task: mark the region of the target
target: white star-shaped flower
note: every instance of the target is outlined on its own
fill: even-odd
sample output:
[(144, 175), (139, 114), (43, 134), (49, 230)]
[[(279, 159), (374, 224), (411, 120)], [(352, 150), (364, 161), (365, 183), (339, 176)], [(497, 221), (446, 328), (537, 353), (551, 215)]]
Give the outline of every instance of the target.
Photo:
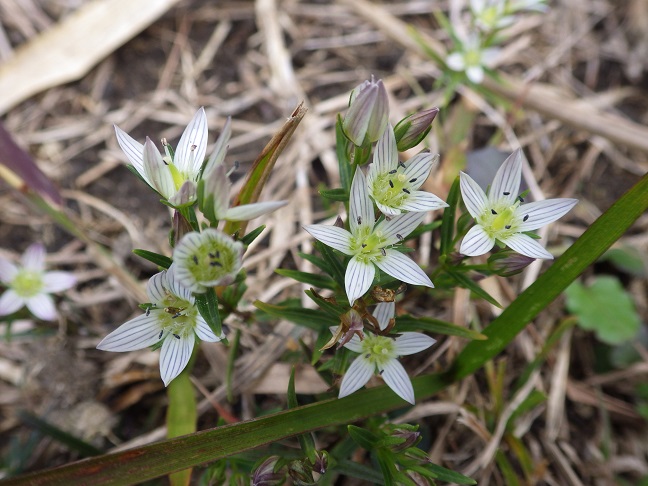
[(446, 63), (449, 68), (455, 71), (464, 72), (469, 80), (475, 84), (479, 84), (483, 81), (484, 75), (484, 67), (490, 67), (498, 56), (501, 51), (497, 48), (485, 48), (481, 45), (481, 41), (477, 35), (471, 35), (462, 44), (459, 49), (449, 55), (446, 59)]
[(160, 360), (160, 373), (165, 386), (181, 373), (188, 363), (193, 351), (196, 335), (203, 341), (217, 342), (224, 338), (224, 335), (216, 336), (197, 309), (192, 293), (178, 282), (170, 272), (164, 271), (152, 276), (147, 285), (147, 293), (152, 305), (144, 314), (128, 321), (105, 337), (96, 347), (101, 350), (117, 352), (123, 352), (137, 350), (152, 346), (162, 341)]
[(56, 319), (57, 313), (54, 302), (50, 294), (66, 290), (74, 286), (76, 282), (75, 276), (71, 273), (59, 271), (45, 272), (45, 250), (43, 245), (39, 243), (34, 243), (27, 248), (21, 259), (21, 266), (17, 266), (7, 259), (0, 257), (0, 281), (8, 288), (0, 297), (0, 316), (12, 314), (24, 306), (39, 319), (51, 321)]
[[(436, 341), (423, 333), (409, 332), (400, 333), (395, 337), (375, 335), (366, 331), (364, 339), (360, 340), (356, 334), (343, 346), (352, 351), (360, 354), (351, 364), (344, 377), (340, 387), (339, 398), (349, 395), (364, 386), (377, 371), (388, 386), (399, 396), (411, 404), (415, 403), (414, 391), (409, 377), (397, 357), (417, 353), (433, 345)], [(386, 329), (390, 319), (394, 317), (395, 303), (379, 303), (373, 313), (379, 324), (381, 330)], [(334, 332), (335, 328), (330, 329)]]
[(153, 142), (147, 137), (144, 146), (135, 140), (117, 126), (115, 128), (118, 143), (126, 155), (130, 163), (144, 181), (173, 205), (180, 206), (193, 202), (196, 197), (196, 186), (204, 160), (207, 146), (208, 128), (206, 116), (204, 108), (200, 108), (196, 113), (183, 133), (172, 158), (169, 149), (165, 147), (167, 154), (163, 158)]
[(391, 248), (414, 230), (421, 222), (425, 214), (416, 212), (403, 214), (376, 224), (373, 204), (369, 196), (365, 176), (359, 167), (355, 173), (350, 192), (349, 215), (350, 232), (340, 227), (317, 224), (304, 227), (312, 236), (327, 245), (352, 257), (347, 267), (345, 275), (345, 289), (351, 306), (357, 298), (364, 295), (371, 286), (375, 275), (375, 265), (390, 276), (410, 284), (433, 287), (432, 282), (416, 263), (400, 252)]
[(524, 204), (518, 193), (521, 181), (522, 151), (518, 149), (508, 157), (496, 173), (488, 195), (481, 188), (472, 178), (463, 172), (460, 173), (460, 189), (466, 207), (477, 224), (468, 231), (460, 246), (460, 253), (469, 256), (477, 256), (489, 252), (498, 240), (517, 252), (532, 258), (553, 259), (552, 255), (534, 239), (524, 233), (544, 226), (558, 219), (568, 212), (578, 201), (574, 199), (562, 198), (545, 200)]
[(406, 211), (415, 212), (423, 212), (449, 206), (443, 200), (431, 193), (419, 190), (429, 175), (433, 166), (437, 163), (438, 157), (427, 152), (418, 154), (405, 163), (399, 161), (397, 146), (393, 129), (389, 124), (378, 142), (367, 177), (367, 181), (370, 197), (375, 201), (378, 208), (382, 213), (388, 216), (396, 216)]

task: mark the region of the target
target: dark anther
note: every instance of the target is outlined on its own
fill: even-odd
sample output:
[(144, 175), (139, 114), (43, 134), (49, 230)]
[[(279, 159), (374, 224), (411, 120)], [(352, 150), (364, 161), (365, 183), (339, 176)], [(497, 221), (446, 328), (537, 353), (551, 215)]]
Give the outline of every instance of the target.
[(361, 216), (358, 216), (357, 219), (357, 224), (360, 225), (362, 224), (362, 220)]
[(370, 356), (370, 353), (366, 354), (365, 357), (366, 359), (370, 358), (371, 354)]
[(208, 253), (209, 257), (213, 259), (216, 258), (216, 254), (214, 253), (210, 253), (212, 252)]
[(397, 173), (397, 169), (396, 169), (389, 171), (389, 174), (393, 174)]
[(523, 217), (523, 222), (525, 222), (529, 219), (529, 215), (528, 214)]
[(161, 330), (158, 336), (158, 339), (161, 339), (163, 335), (163, 332), (165, 331)]
[(409, 190), (405, 188), (404, 188), (401, 190), (407, 194), (411, 194)]
[(363, 247), (361, 248), (365, 248), (367, 245), (363, 243), (361, 246)]
[(220, 258), (220, 251), (217, 250), (216, 253), (216, 258)]
[(220, 262), (216, 261), (212, 261), (211, 263), (210, 261), (210, 266), (214, 267), (215, 266), (221, 267), (223, 266)]
[(380, 369), (382, 370), (379, 370), (379, 375), (382, 375), (384, 373), (384, 369)]
[(148, 317), (150, 314), (150, 308), (147, 308), (145, 315)]
[(507, 229), (507, 230), (511, 228), (511, 225), (505, 225), (505, 229)]
[(389, 179), (389, 184), (391, 188), (394, 188), (394, 185), (392, 181), (390, 180)]
[(195, 254), (192, 258), (194, 263), (197, 265), (198, 263), (198, 258)]
[(180, 340), (180, 336), (177, 334), (173, 334), (173, 335), (176, 339)]
[(175, 319), (181, 316), (182, 315), (180, 311), (178, 312), (173, 315), (172, 314), (172, 319)]
[(498, 213), (493, 209), (491, 209), (492, 216), (493, 215), (497, 215)]
[(383, 248), (381, 248), (381, 254), (384, 256), (386, 256), (386, 250)]
[(522, 203), (524, 202), (524, 199), (520, 196), (519, 195), (517, 199)]
[(503, 191), (503, 195), (507, 196), (510, 195), (510, 192), (505, 191), (504, 193)]
[(403, 162), (399, 161), (398, 164), (398, 166), (403, 168), (404, 169), (406, 168), (405, 164)]
[(410, 179), (409, 182), (412, 183), (416, 182), (417, 180), (417, 178), (412, 178), (414, 179)]
[(399, 240), (403, 240), (403, 239), (402, 235), (398, 234), (396, 234), (396, 236)]

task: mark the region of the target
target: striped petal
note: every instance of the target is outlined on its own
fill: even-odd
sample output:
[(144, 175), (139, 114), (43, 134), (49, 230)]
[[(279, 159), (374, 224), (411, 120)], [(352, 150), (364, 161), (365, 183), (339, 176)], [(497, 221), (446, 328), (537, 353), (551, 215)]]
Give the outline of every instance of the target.
[(385, 364), (384, 369), (379, 371), (386, 384), (400, 397), (411, 404), (415, 404), (415, 398), (413, 388), (410, 379), (402, 365), (396, 360), (396, 359), (392, 359)]
[(394, 132), (392, 126), (388, 125), (379, 140), (376, 146), (373, 158), (373, 163), (370, 168), (370, 171), (373, 171), (379, 174), (388, 172), (398, 167), (398, 152)]
[(359, 355), (350, 365), (342, 381), (338, 397), (341, 398), (347, 396), (361, 388), (366, 384), (374, 373), (375, 366), (363, 357), (363, 355)]
[(222, 332), (220, 337), (216, 336), (205, 320), (199, 314), (196, 318), (196, 325), (194, 329), (196, 334), (202, 341), (211, 342), (218, 342), (225, 337)]
[(515, 251), (521, 254), (532, 258), (543, 259), (553, 259), (554, 257), (539, 243), (534, 239), (526, 235), (518, 233), (506, 238), (501, 238), (501, 241)]
[(145, 174), (143, 160), (143, 153), (144, 149), (143, 145), (135, 140), (117, 126), (114, 125), (117, 140), (120, 147), (125, 154), (129, 162), (144, 179), (150, 184), (150, 182)]
[(486, 195), (479, 185), (467, 174), (463, 172), (460, 172), (460, 189), (464, 203), (470, 214), (473, 218), (476, 218), (486, 210), (488, 206), (488, 199)]
[(416, 191), (409, 195), (409, 196), (399, 208), (411, 212), (423, 212), (448, 207), (448, 204), (440, 198), (431, 193), (423, 191)]
[(351, 233), (355, 235), (360, 227), (365, 226), (373, 228), (375, 217), (372, 201), (369, 196), (367, 181), (362, 170), (358, 167), (355, 172), (350, 191), (350, 200), (349, 204), (350, 218), (349, 224)]
[(558, 198), (534, 202), (520, 206), (516, 209), (516, 215), (523, 221), (519, 228), (520, 232), (537, 229), (557, 220), (573, 208), (578, 201), (577, 199)]
[(495, 238), (489, 236), (483, 228), (479, 225), (476, 225), (470, 229), (462, 241), (460, 248), (460, 253), (467, 256), (477, 256), (485, 254), (492, 249), (495, 244)]
[(203, 107), (201, 107), (196, 113), (182, 134), (174, 155), (174, 165), (182, 172), (186, 174), (192, 174), (195, 181), (204, 161), (207, 147), (208, 129), (207, 118)]
[(436, 340), (424, 334), (415, 332), (403, 332), (395, 339), (395, 351), (399, 356), (403, 356), (413, 354), (419, 352), (428, 348), (434, 344)]
[(16, 292), (11, 289), (7, 289), (0, 297), (0, 316), (8, 315), (12, 314), (21, 308), (25, 305), (25, 299), (19, 296)]
[(32, 314), (41, 320), (52, 321), (56, 319), (58, 315), (56, 309), (56, 307), (52, 298), (49, 294), (41, 293), (29, 298), (25, 299), (25, 304)]
[(43, 287), (43, 291), (47, 293), (53, 293), (71, 289), (76, 283), (76, 277), (72, 273), (60, 271), (55, 271), (51, 272), (46, 272), (42, 277)]
[(143, 159), (144, 171), (147, 179), (153, 188), (161, 194), (164, 198), (169, 199), (176, 193), (175, 184), (171, 173), (167, 165), (163, 160), (158, 150), (152, 141), (147, 137), (144, 146)]
[(498, 170), (495, 176), (489, 193), (488, 200), (494, 205), (498, 203), (507, 206), (511, 206), (515, 201), (518, 195), (521, 179), (522, 160), (523, 154), (521, 149), (517, 149), (505, 160)]
[(46, 254), (44, 246), (40, 243), (34, 243), (29, 246), (22, 255), (21, 260), (22, 264), (25, 269), (38, 272), (42, 271), (45, 267), (45, 254)]
[(378, 95), (378, 86), (375, 84), (368, 84), (360, 92), (351, 103), (344, 119), (343, 124), (343, 130), (346, 135), (357, 147), (363, 144)]
[(228, 209), (224, 219), (231, 221), (248, 221), (260, 216), (274, 211), (288, 204), (288, 201), (273, 201), (269, 202), (264, 202), (247, 204), (234, 207)]
[(227, 151), (229, 140), (231, 136), (231, 117), (228, 117), (224, 126), (214, 146), (213, 152), (209, 160), (205, 166), (203, 173), (209, 173), (217, 166), (222, 164)]
[(151, 310), (148, 316), (142, 315), (128, 321), (109, 334), (97, 345), (97, 349), (108, 351), (118, 352), (131, 351), (146, 348), (155, 344), (160, 340), (160, 332), (162, 329), (159, 323), (159, 313), (165, 311), (161, 310)]
[(363, 296), (370, 288), (375, 275), (375, 268), (373, 264), (361, 262), (356, 256), (350, 260), (345, 273), (345, 290), (351, 307), (353, 305), (356, 299)]
[(166, 292), (167, 285), (166, 276), (166, 272), (159, 272), (151, 277), (147, 283), (147, 294), (149, 298), (151, 303), (162, 305), (167, 295), (167, 290)]
[(347, 230), (335, 226), (331, 226), (318, 224), (316, 225), (307, 225), (302, 227), (315, 238), (325, 244), (347, 255), (354, 255), (350, 247), (351, 239), (351, 235)]
[(432, 167), (438, 163), (439, 156), (438, 154), (434, 155), (429, 152), (424, 152), (416, 155), (406, 162), (405, 174), (410, 181), (415, 179), (415, 181), (411, 183), (410, 190), (418, 190), (428, 177), (432, 169)]
[(414, 285), (422, 285), (433, 288), (434, 286), (430, 279), (416, 263), (408, 257), (395, 250), (386, 249), (386, 256), (377, 258), (375, 262), (378, 267), (383, 271), (393, 277), (404, 282)]
[(388, 221), (386, 220), (382, 221), (373, 231), (374, 234), (382, 234), (383, 240), (383, 248), (397, 243), (407, 236), (421, 223), (425, 216), (425, 212), (410, 212), (395, 217)]
[(390, 321), (395, 315), (395, 302), (382, 302), (378, 303), (372, 314), (378, 322), (380, 329), (382, 330), (386, 329)]
[(165, 340), (162, 347), (160, 357), (160, 373), (162, 379), (166, 387), (176, 377), (182, 372), (188, 363), (192, 353), (195, 341), (195, 336), (192, 331), (183, 337), (177, 337), (173, 335), (168, 335)]

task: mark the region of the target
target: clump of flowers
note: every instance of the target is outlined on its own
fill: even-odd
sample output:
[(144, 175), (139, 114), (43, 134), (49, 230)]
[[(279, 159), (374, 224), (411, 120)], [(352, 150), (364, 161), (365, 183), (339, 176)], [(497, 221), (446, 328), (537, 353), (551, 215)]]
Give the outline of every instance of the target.
[(0, 282), (8, 288), (0, 297), (0, 316), (12, 314), (25, 306), (33, 315), (42, 320), (51, 321), (56, 319), (58, 315), (51, 294), (61, 292), (72, 288), (76, 283), (76, 277), (69, 272), (55, 271), (45, 271), (45, 247), (39, 243), (34, 243), (28, 247), (21, 257), (21, 265), (16, 265), (7, 259), (0, 256)]

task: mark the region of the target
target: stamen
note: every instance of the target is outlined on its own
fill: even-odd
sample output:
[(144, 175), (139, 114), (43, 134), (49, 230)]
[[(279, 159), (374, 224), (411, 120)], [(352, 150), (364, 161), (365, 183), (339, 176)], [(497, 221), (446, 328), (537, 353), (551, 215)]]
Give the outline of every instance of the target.
[(529, 215), (528, 214), (523, 217), (523, 222), (525, 222), (529, 219)]
[(519, 195), (517, 199), (522, 203), (524, 202), (524, 199), (520, 196)]
[(358, 216), (357, 219), (357, 224), (360, 225), (362, 224), (362, 220), (361, 216)]
[(408, 189), (404, 188), (401, 190), (407, 194), (411, 194), (411, 193)]
[(388, 172), (390, 175), (396, 174), (394, 173), (397, 173), (397, 169), (395, 169)]
[(361, 248), (365, 248), (367, 245), (363, 243), (361, 246), (363, 247)]
[(507, 229), (507, 230), (511, 228), (511, 225), (505, 225), (505, 229)]
[(197, 145), (193, 144), (192, 146), (191, 144), (190, 151), (194, 152), (193, 151), (197, 148)]
[(146, 316), (148, 317), (150, 314), (150, 308), (147, 308), (145, 315)]
[(175, 319), (181, 316), (181, 314), (182, 316), (181, 311), (178, 312), (172, 316), (172, 319)]
[(503, 195), (507, 196), (510, 195), (510, 192), (506, 191), (502, 193), (504, 194)]
[(370, 358), (371, 354), (370, 356), (370, 353), (367, 353), (365, 356), (366, 359)]
[(210, 252), (209, 254), (208, 252), (209, 257), (213, 259), (216, 258), (216, 254)]
[(386, 250), (383, 248), (381, 248), (381, 254), (384, 256), (386, 256)]
[(389, 179), (389, 184), (391, 188), (394, 188), (394, 185), (392, 181), (390, 180)]
[(412, 183), (416, 182), (417, 180), (417, 178), (412, 178), (414, 179), (410, 179), (409, 182)]
[(212, 261), (211, 263), (210, 261), (210, 266), (215, 267), (213, 266), (223, 267), (223, 266), (220, 262), (216, 261)]
[(491, 214), (493, 215), (497, 215), (498, 213), (493, 209), (491, 209)]
[(403, 240), (403, 236), (399, 234), (396, 234), (396, 237), (401, 241)]
[(194, 264), (196, 264), (197, 265), (198, 263), (198, 259), (196, 255), (193, 255), (192, 259), (193, 259)]
[(163, 335), (164, 330), (161, 330), (158, 336), (158, 339), (161, 339)]
[(380, 369), (382, 370), (379, 370), (379, 375), (381, 375), (381, 377), (384, 372), (384, 369)]
[(398, 164), (398, 166), (403, 168), (404, 169), (406, 168), (405, 164), (401, 161), (399, 161)]
[(180, 340), (180, 336), (177, 334), (173, 334), (173, 335), (176, 339)]

